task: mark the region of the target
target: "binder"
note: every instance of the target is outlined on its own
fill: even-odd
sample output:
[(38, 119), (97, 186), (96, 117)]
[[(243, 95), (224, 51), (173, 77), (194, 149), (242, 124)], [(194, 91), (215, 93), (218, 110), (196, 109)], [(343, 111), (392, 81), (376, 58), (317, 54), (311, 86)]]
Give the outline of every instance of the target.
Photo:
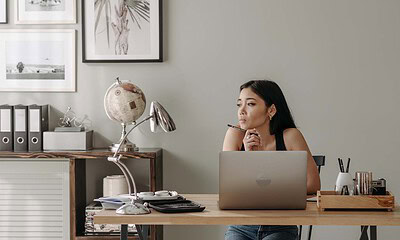
[(48, 130), (49, 126), (48, 115), (48, 105), (41, 105), (43, 106), (35, 105), (29, 105), (28, 108), (28, 148), (29, 152), (43, 151), (43, 132)]
[(0, 151), (13, 151), (13, 107), (8, 105), (0, 105)]
[(27, 152), (28, 148), (28, 143), (27, 139), (28, 135), (27, 128), (27, 106), (21, 105), (15, 105), (13, 108), (13, 116), (14, 138), (14, 152)]

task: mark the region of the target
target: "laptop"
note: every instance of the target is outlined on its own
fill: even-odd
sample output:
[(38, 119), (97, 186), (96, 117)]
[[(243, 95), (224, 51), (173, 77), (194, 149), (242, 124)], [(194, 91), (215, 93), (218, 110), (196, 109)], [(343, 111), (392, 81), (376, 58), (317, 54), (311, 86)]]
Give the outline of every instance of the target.
[(306, 184), (307, 166), (307, 151), (222, 151), (219, 156), (219, 209), (306, 209), (307, 188)]

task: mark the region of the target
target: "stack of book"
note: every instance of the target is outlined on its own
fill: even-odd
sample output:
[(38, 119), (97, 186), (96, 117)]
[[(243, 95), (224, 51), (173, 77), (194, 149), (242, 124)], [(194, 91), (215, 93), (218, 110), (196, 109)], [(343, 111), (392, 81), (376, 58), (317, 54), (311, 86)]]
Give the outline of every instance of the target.
[[(85, 223), (85, 235), (119, 235), (120, 233), (120, 225), (118, 224), (94, 224), (94, 223), (93, 219), (96, 214), (97, 213), (103, 209), (101, 204), (99, 203), (101, 202), (93, 202), (86, 207), (85, 216), (86, 214)], [(137, 234), (136, 226), (132, 224), (128, 225), (128, 233), (131, 234)]]

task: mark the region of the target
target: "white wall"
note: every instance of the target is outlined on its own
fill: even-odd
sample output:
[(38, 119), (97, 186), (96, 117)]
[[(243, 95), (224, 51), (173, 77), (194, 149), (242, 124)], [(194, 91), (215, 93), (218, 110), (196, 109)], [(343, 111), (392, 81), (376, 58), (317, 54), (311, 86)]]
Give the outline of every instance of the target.
[[(221, 149), (227, 123), (235, 123), (236, 117), (235, 99), (238, 95), (238, 88), (243, 82), (255, 78), (269, 78), (277, 82), (284, 91), (297, 123), (306, 138), (313, 153), (321, 153), (327, 155), (327, 164), (322, 171), (322, 189), (332, 189), (338, 170), (337, 157), (352, 158), (352, 170), (372, 170), (375, 177), (387, 178), (389, 188), (396, 196), (400, 196), (399, 158), (400, 132), (399, 94), (400, 56), (400, 0), (334, 0), (252, 0), (248, 1), (230, 0), (165, 0), (164, 5), (164, 34), (165, 62), (150, 64), (82, 64), (81, 15), (78, 19), (79, 24), (67, 26), (22, 26), (13, 24), (13, 4), (10, 4), (10, 25), (0, 25), (0, 28), (74, 28), (78, 30), (77, 86), (79, 90), (75, 93), (0, 93), (0, 102), (12, 104), (49, 103), (60, 112), (70, 105), (79, 115), (88, 114), (93, 121), (93, 128), (96, 132), (96, 147), (105, 146), (119, 138), (119, 126), (107, 119), (103, 109), (102, 100), (107, 88), (116, 76), (133, 81), (144, 91), (149, 101), (159, 100), (175, 119), (178, 130), (170, 134), (151, 134), (147, 126), (143, 126), (131, 136), (131, 140), (144, 147), (162, 147), (164, 151), (164, 187), (183, 193), (216, 193), (218, 189), (218, 153)], [(224, 227), (169, 227), (165, 228), (165, 239), (223, 239)], [(332, 239), (357, 238), (360, 231), (358, 227), (315, 227), (314, 239)], [(397, 239), (400, 229), (392, 227), (380, 227), (377, 232), (381, 239)]]

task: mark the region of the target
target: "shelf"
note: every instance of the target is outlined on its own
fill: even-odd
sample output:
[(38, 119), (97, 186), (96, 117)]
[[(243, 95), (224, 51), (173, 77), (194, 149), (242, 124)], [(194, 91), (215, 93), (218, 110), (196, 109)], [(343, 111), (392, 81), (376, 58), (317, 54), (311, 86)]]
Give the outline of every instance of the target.
[[(113, 153), (107, 149), (92, 149), (94, 150), (82, 151), (54, 151), (32, 152), (14, 152), (0, 151), (0, 157), (3, 158), (9, 157), (12, 158), (58, 158), (81, 159), (91, 159), (104, 158), (112, 155)], [(130, 158), (140, 159), (151, 158), (155, 158), (161, 154), (162, 148), (142, 148), (135, 152), (127, 152), (121, 153), (123, 157)]]
[[(75, 240), (109, 240), (120, 239), (120, 236), (76, 236)], [(137, 240), (139, 239), (138, 236), (130, 236), (129, 235), (128, 240)], [(150, 236), (149, 237), (150, 239)]]

